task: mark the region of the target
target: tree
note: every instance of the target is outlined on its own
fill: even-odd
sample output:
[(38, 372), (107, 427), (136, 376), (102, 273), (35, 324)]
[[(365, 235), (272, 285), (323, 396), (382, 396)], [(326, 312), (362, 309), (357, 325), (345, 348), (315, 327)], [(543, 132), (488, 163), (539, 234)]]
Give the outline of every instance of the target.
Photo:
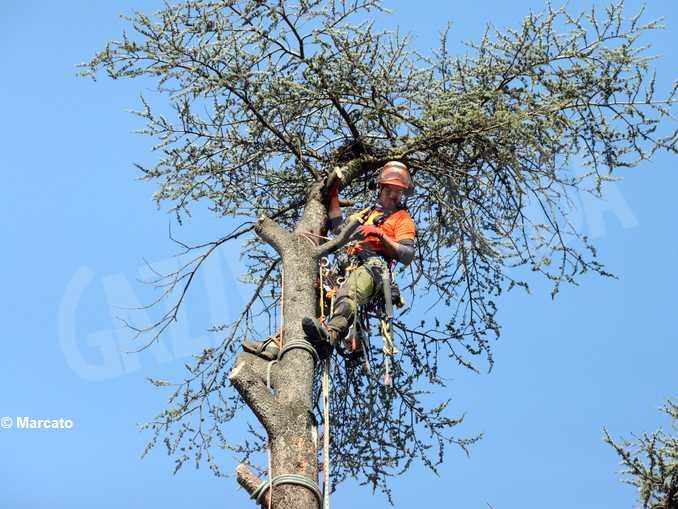
[[(639, 492), (639, 501), (644, 509), (678, 509), (678, 437), (666, 434), (661, 429), (650, 434), (645, 433), (641, 436), (635, 438), (634, 443), (624, 440), (620, 443), (614, 441), (606, 429), (604, 433), (605, 441), (614, 448), (619, 457), (624, 468), (623, 473), (626, 477), (624, 482), (637, 488)], [(678, 405), (669, 400), (661, 410), (672, 419), (671, 424), (674, 430), (678, 429)]]
[[(157, 139), (160, 156), (154, 167), (139, 167), (144, 179), (158, 182), (157, 200), (183, 221), (197, 202), (206, 203), (215, 214), (234, 220), (233, 232), (201, 245), (181, 244), (188, 261), (178, 272), (158, 277), (162, 297), (176, 296), (176, 305), (150, 328), (135, 331), (153, 343), (175, 318), (195, 274), (206, 258), (227, 242), (242, 241), (253, 294), (237, 321), (214, 328), (225, 336), (218, 347), (203, 351), (170, 398), (171, 406), (147, 425), (154, 433), (150, 446), (162, 435), (179, 468), (193, 453), (221, 472), (210, 448), (216, 444), (244, 454), (237, 480), (252, 495), (264, 484), (246, 460), (270, 446), (270, 475), (295, 474), (314, 481), (318, 476), (319, 377), (312, 352), (301, 328), (301, 318), (318, 313), (318, 262), (341, 247), (347, 235), (327, 241), (327, 184), (340, 175), (343, 195), (351, 202), (365, 202), (369, 181), (387, 160), (402, 160), (413, 170), (417, 191), (407, 204), (418, 225), (417, 255), (412, 272), (400, 274), (414, 309), (436, 308), (430, 322), (408, 323), (406, 314), (394, 322), (399, 352), (389, 386), (380, 383), (385, 367), (375, 365), (370, 373), (336, 362), (333, 368), (331, 466), (334, 485), (349, 476), (389, 493), (387, 479), (404, 471), (416, 458), (434, 470), (450, 442), (465, 448), (478, 437), (458, 438), (451, 433), (462, 418), (449, 418), (446, 401), (431, 401), (430, 388), (445, 389), (449, 373), (460, 366), (477, 371), (479, 358), (492, 367), (490, 340), (499, 335), (495, 299), (510, 288), (527, 287), (532, 271), (552, 280), (554, 297), (562, 283), (574, 283), (588, 270), (609, 277), (588, 239), (569, 221), (573, 198), (578, 191), (600, 195), (615, 168), (635, 166), (658, 150), (676, 151), (677, 132), (667, 132), (662, 122), (671, 115), (676, 88), (657, 100), (650, 59), (638, 38), (661, 25), (642, 21), (642, 13), (626, 20), (621, 4), (575, 16), (549, 6), (543, 14), (529, 14), (518, 30), (488, 31), (463, 57), (451, 56), (444, 30), (438, 49), (427, 56), (411, 51), (408, 36), (377, 30), (368, 15), (384, 12), (378, 0), (304, 0), (299, 2), (243, 0), (191, 0), (164, 9), (152, 17), (139, 12), (128, 19), (136, 34), (111, 43), (83, 67), (87, 76), (103, 70), (111, 79), (145, 77), (157, 80), (157, 95), (173, 107), (170, 114), (142, 99), (143, 132)], [(274, 365), (239, 349), (242, 339), (264, 338), (280, 304), (285, 355)], [(305, 508), (318, 504), (312, 489), (294, 483), (275, 487), (273, 506)], [(224, 430), (238, 415), (245, 403), (266, 431), (250, 428), (255, 440), (233, 445)], [(588, 168), (583, 175), (572, 170), (571, 165)], [(268, 507), (268, 491), (260, 503)]]

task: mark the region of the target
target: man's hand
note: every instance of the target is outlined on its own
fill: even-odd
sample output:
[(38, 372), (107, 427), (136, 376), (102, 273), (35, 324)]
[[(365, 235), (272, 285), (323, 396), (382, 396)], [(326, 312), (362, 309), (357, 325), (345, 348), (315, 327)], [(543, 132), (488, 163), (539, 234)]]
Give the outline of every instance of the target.
[(361, 225), (358, 230), (363, 237), (364, 238), (370, 235), (376, 236), (383, 239), (384, 234), (382, 230), (378, 227), (373, 225)]

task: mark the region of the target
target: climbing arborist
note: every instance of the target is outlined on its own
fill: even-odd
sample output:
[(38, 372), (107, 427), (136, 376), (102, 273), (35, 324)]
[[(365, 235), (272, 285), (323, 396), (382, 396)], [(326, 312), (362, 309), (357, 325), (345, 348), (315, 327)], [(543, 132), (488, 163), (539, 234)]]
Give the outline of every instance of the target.
[[(337, 292), (333, 313), (327, 323), (322, 323), (315, 317), (305, 317), (302, 322), (303, 329), (322, 357), (328, 356), (337, 342), (345, 337), (356, 316), (357, 308), (382, 295), (384, 284), (390, 285), (390, 268), (396, 261), (408, 266), (414, 257), (416, 228), (413, 220), (402, 202), (402, 197), (411, 195), (414, 189), (408, 169), (401, 161), (390, 161), (384, 165), (376, 182), (378, 194), (377, 203), (353, 215), (350, 219), (361, 218), (363, 223), (356, 232), (357, 241), (348, 247), (348, 253), (356, 267), (348, 273), (346, 281)], [(337, 184), (330, 190), (328, 214), (331, 230), (337, 234), (343, 226)]]

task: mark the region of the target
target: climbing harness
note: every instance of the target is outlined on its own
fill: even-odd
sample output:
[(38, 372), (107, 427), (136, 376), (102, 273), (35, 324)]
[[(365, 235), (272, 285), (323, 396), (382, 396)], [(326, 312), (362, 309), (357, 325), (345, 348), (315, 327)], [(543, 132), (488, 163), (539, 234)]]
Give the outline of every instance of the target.
[[(399, 290), (396, 286), (388, 263), (371, 271), (374, 277), (378, 277), (381, 281), (383, 295), (371, 300), (369, 303), (357, 306), (355, 316), (343, 341), (337, 341), (336, 346), (338, 354), (348, 360), (352, 360), (359, 357), (365, 360), (365, 369), (368, 374), (371, 370), (369, 356), (371, 347), (367, 341), (369, 334), (369, 318), (377, 316), (380, 322), (379, 331), (383, 337), (384, 371), (384, 384), (389, 385), (391, 381), (391, 370), (392, 360), (397, 352), (393, 338), (393, 331), (392, 326), (394, 297), (399, 308), (403, 305)], [(338, 288), (342, 287), (352, 272), (362, 266), (365, 259), (354, 255), (345, 262), (338, 262), (333, 266), (326, 257), (320, 260), (318, 277), (319, 294), (320, 320), (324, 323), (326, 316), (325, 312), (329, 304), (329, 317), (333, 316), (334, 303)], [(353, 288), (353, 299), (357, 304), (357, 289)], [(336, 276), (339, 272), (344, 273), (340, 276)]]

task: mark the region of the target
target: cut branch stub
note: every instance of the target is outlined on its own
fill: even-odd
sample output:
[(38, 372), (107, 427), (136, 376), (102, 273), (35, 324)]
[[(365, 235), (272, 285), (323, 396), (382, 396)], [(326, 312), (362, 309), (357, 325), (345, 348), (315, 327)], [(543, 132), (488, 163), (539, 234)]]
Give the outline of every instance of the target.
[(238, 363), (229, 376), (229, 380), (250, 408), (269, 434), (274, 432), (275, 417), (278, 405), (273, 395), (266, 385), (260, 378), (257, 373), (251, 366), (247, 359), (242, 359)]
[(279, 255), (283, 256), (283, 253), (291, 241), (292, 235), (281, 227), (277, 222), (263, 215), (259, 219), (257, 224), (255, 227), (255, 231), (259, 237), (273, 247)]
[[(237, 481), (248, 493), (250, 497), (254, 498), (255, 493), (263, 481), (245, 464), (241, 462), (236, 469), (236, 477)], [(260, 502), (261, 507), (268, 508), (269, 506), (269, 501), (270, 491), (268, 489), (262, 496)]]

